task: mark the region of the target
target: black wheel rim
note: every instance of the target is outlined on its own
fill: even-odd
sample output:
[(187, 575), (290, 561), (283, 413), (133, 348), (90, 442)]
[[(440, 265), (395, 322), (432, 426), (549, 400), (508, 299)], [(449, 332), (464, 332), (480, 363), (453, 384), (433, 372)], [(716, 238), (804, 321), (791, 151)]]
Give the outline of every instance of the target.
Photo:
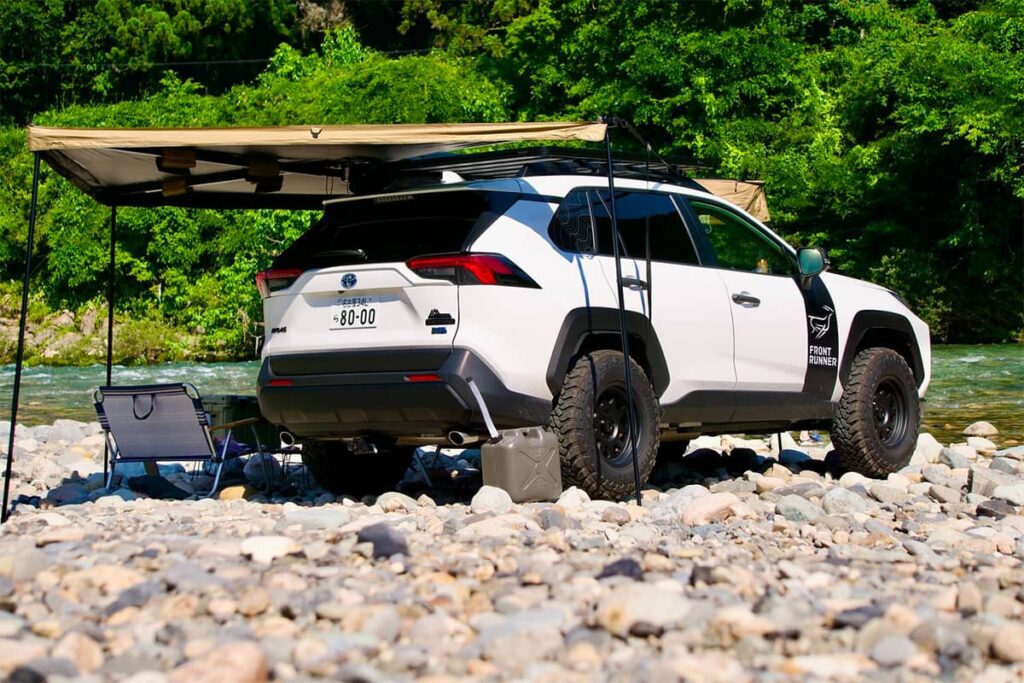
[(889, 447), (899, 444), (905, 437), (908, 423), (907, 412), (907, 402), (904, 396), (902, 388), (894, 379), (884, 379), (876, 389), (872, 404), (875, 427), (877, 435), (882, 444)]
[[(611, 386), (604, 389), (599, 395), (595, 403), (594, 414), (594, 435), (598, 456), (605, 462), (614, 467), (620, 467), (631, 462), (632, 454), (630, 440), (628, 406), (626, 392), (624, 386)], [(638, 423), (637, 443), (639, 445), (642, 434)]]

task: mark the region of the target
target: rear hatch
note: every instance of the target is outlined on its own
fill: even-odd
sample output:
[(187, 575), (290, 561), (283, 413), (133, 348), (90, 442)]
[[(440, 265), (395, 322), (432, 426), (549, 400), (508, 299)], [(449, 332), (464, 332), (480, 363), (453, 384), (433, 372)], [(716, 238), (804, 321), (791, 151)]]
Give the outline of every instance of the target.
[[(323, 217), (257, 277), (264, 298), (265, 340), (263, 357), (322, 352), (412, 348), (450, 352), (459, 322), (458, 278), (445, 278), (438, 270), (410, 269), (408, 261), (422, 256), (461, 253), (516, 200), (517, 193), (464, 186), (336, 201), (326, 205)], [(349, 371), (372, 371), (378, 368), (366, 367)], [(332, 368), (323, 366), (318, 372), (332, 372)]]

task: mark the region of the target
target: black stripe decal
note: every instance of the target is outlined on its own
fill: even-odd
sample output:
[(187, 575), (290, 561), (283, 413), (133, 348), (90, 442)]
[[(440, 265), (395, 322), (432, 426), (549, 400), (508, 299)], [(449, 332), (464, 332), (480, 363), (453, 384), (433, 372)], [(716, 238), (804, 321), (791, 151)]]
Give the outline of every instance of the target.
[(834, 304), (826, 286), (818, 275), (800, 287), (804, 302), (807, 325), (807, 365), (802, 392), (830, 401), (835, 388), (839, 369), (838, 323)]

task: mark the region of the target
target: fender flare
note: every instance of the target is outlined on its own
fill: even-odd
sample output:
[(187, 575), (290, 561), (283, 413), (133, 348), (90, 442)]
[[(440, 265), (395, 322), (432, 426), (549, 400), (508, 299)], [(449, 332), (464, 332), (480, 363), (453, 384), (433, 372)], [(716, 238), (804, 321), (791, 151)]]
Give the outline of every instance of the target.
[[(579, 352), (587, 338), (594, 335), (614, 334), (618, 339), (619, 331), (619, 309), (600, 307), (582, 307), (568, 311), (560, 328), (546, 373), (546, 382), (553, 396), (557, 397), (572, 360)], [(631, 338), (635, 338), (644, 343), (655, 395), (660, 397), (668, 387), (670, 376), (669, 369), (660, 342), (654, 329), (643, 314), (626, 310), (627, 331)]]
[(924, 372), (921, 354), (917, 338), (910, 321), (903, 315), (891, 311), (863, 310), (857, 313), (851, 322), (840, 366), (840, 380), (844, 385), (859, 346), (869, 333), (876, 330), (895, 333), (905, 340), (911, 368), (918, 386), (923, 382)]

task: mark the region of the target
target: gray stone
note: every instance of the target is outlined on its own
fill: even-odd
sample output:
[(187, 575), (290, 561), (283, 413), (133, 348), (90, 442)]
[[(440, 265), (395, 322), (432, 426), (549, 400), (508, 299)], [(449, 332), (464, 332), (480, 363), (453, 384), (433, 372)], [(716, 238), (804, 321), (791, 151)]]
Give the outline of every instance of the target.
[(987, 500), (977, 504), (976, 511), (976, 515), (984, 517), (991, 517), (997, 519), (1001, 519), (1007, 516), (1017, 514), (1016, 508), (1003, 500)]
[(822, 508), (829, 514), (842, 514), (867, 513), (870, 509), (871, 505), (867, 500), (858, 494), (841, 487), (835, 487), (827, 492), (822, 499)]
[(617, 588), (603, 597), (597, 605), (595, 616), (596, 623), (609, 632), (619, 636), (657, 634), (674, 624), (685, 623), (690, 603), (681, 595), (656, 586), (642, 583), (631, 583)]
[(939, 455), (939, 463), (944, 464), (954, 469), (961, 468), (969, 468), (972, 462), (960, 453), (950, 448), (943, 448)]
[(997, 445), (987, 438), (976, 436), (967, 437), (967, 445), (979, 452), (988, 453), (994, 453), (997, 449)]
[(947, 485), (950, 473), (950, 469), (947, 465), (939, 464), (934, 465), (929, 465), (922, 468), (922, 476), (925, 482), (932, 484)]
[(882, 484), (872, 484), (869, 488), (870, 495), (883, 504), (889, 504), (900, 505), (909, 501), (910, 496), (905, 490), (895, 487)]
[(371, 543), (373, 547), (373, 557), (390, 557), (397, 554), (408, 555), (409, 551), (405, 538), (401, 533), (384, 522), (364, 527), (359, 531), (357, 538), (360, 543)]
[(955, 503), (960, 501), (961, 496), (960, 491), (946, 486), (932, 484), (929, 490), (929, 495), (932, 499), (942, 503)]
[(485, 486), (481, 487), (477, 493), (473, 496), (470, 507), (474, 514), (503, 514), (509, 511), (516, 505), (510, 496), (505, 490), (492, 486)]
[(1020, 482), (1017, 477), (979, 464), (971, 465), (968, 477), (968, 491), (991, 497), (998, 486), (1011, 486)]
[(1013, 475), (1019, 474), (1019, 465), (1017, 461), (1006, 457), (994, 457), (989, 463), (990, 469)]
[(340, 507), (308, 507), (286, 506), (283, 517), (286, 524), (298, 524), (304, 529), (312, 530), (319, 529), (337, 529), (349, 523), (351, 516), (348, 511)]
[(902, 635), (889, 635), (878, 640), (872, 648), (870, 654), (871, 659), (884, 668), (890, 668), (902, 665), (917, 653), (917, 648), (913, 641)]
[(385, 513), (390, 512), (411, 512), (417, 509), (419, 505), (416, 500), (404, 494), (397, 492), (386, 492), (378, 497), (376, 503)]
[(796, 522), (813, 522), (822, 516), (822, 511), (818, 506), (806, 499), (798, 495), (791, 494), (782, 497), (776, 504), (776, 512), (789, 521)]
[(693, 500), (700, 497), (710, 495), (709, 489), (700, 485), (688, 485), (678, 490), (670, 492), (664, 502), (665, 505), (679, 511)]
[(988, 437), (998, 435), (998, 429), (990, 423), (985, 421), (977, 421), (965, 428), (962, 433), (963, 435), (967, 436)]
[(752, 481), (744, 479), (731, 479), (717, 483), (711, 486), (711, 493), (727, 492), (736, 494), (745, 493), (754, 493), (756, 490), (756, 484)]
[(1024, 506), (1024, 481), (1013, 485), (1001, 485), (995, 488), (990, 497), (997, 499), (1002, 500), (1017, 506)]
[(1024, 445), (1007, 448), (997, 451), (993, 454), (998, 457), (1004, 457), (1020, 461), (1020, 460), (1024, 460)]
[(571, 522), (566, 512), (561, 506), (554, 505), (545, 508), (540, 511), (538, 515), (538, 520), (542, 529), (566, 529), (571, 526)]
[(938, 462), (939, 455), (943, 447), (935, 438), (934, 436), (926, 432), (923, 432), (919, 434), (915, 453), (920, 453), (924, 464), (932, 464)]
[(812, 481), (787, 484), (775, 489), (771, 492), (777, 496), (784, 497), (790, 495), (796, 495), (808, 499), (816, 497), (822, 497), (825, 493), (825, 489), (821, 484)]

